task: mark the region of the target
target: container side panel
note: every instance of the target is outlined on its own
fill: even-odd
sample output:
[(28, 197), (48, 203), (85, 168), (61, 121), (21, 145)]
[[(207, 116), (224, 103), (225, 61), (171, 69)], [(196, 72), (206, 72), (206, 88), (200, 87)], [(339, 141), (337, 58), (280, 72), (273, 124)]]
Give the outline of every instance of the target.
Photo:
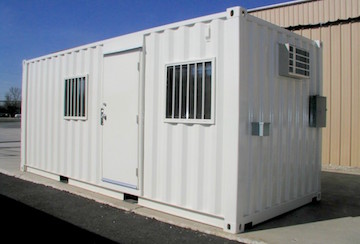
[[(99, 92), (102, 92), (102, 88), (101, 81), (103, 80), (102, 63), (102, 57), (103, 59), (102, 51), (102, 47), (91, 48), (91, 61), (89, 65), (89, 70), (93, 70), (90, 74), (92, 78), (89, 78), (87, 92), (93, 97), (89, 97), (88, 102), (88, 112), (90, 131), (96, 131), (96, 133), (89, 133), (89, 134), (94, 142), (101, 141), (101, 131), (98, 129), (100, 117), (100, 104), (99, 102), (100, 96)], [(100, 157), (100, 153), (98, 149), (98, 144), (93, 144), (89, 155), (92, 160), (92, 175), (93, 177), (92, 181), (97, 183), (101, 177), (101, 165), (98, 161)]]
[(27, 159), (27, 153), (26, 148), (28, 135), (27, 132), (27, 108), (28, 96), (27, 98), (28, 88), (29, 66), (29, 64), (25, 61), (23, 61), (22, 66), (22, 84), (21, 88), (22, 90), (21, 94), (22, 98), (21, 107), (22, 115), (23, 119), (21, 121), (21, 140), (20, 147), (21, 145), (20, 158), (20, 168), (21, 172), (26, 170), (25, 163)]
[[(241, 197), (239, 207), (244, 222), (255, 220), (254, 216), (268, 209), (274, 208), (308, 196), (315, 196), (320, 190), (319, 180), (321, 155), (320, 150), (320, 129), (309, 128), (309, 95), (322, 94), (321, 79), (321, 66), (320, 51), (314, 42), (284, 31), (280, 31), (265, 23), (248, 18), (245, 24), (241, 25), (244, 29), (240, 39), (242, 57), (247, 57), (241, 59), (240, 82), (240, 105), (239, 180), (241, 186), (239, 196)], [(289, 43), (295, 46), (309, 51), (311, 60), (310, 79), (297, 79), (280, 76), (278, 72), (279, 54), (279, 43)], [(251, 122), (265, 122), (270, 123), (270, 136), (251, 136)], [(310, 37), (312, 32), (308, 31), (306, 35)]]
[[(81, 128), (80, 123), (73, 123), (73, 130), (78, 132), (73, 135), (73, 137), (71, 151), (72, 159), (71, 170), (73, 173), (73, 177), (76, 179), (80, 179), (81, 172), (80, 171), (81, 164), (80, 159), (80, 140), (82, 132)], [(81, 74), (81, 68), (82, 62), (84, 62), (85, 61), (81, 59), (81, 54), (82, 50), (73, 53), (73, 73), (76, 74)], [(78, 98), (77, 96), (78, 82), (77, 83), (76, 81), (73, 89), (75, 90), (75, 94), (73, 104), (74, 113), (76, 116), (78, 109), (77, 103)], [(76, 121), (79, 122), (81, 121)]]
[(43, 148), (42, 141), (42, 132), (41, 121), (43, 117), (41, 113), (40, 112), (42, 109), (43, 104), (41, 102), (41, 96), (44, 94), (41, 94), (42, 87), (42, 75), (44, 68), (44, 61), (40, 60), (38, 65), (37, 68), (36, 80), (35, 81), (36, 85), (35, 90), (36, 88), (36, 98), (35, 96), (36, 101), (37, 111), (33, 114), (37, 117), (34, 118), (35, 124), (36, 130), (35, 128), (35, 133), (37, 146), (35, 147), (36, 155), (35, 163), (41, 168), (44, 168), (44, 164), (42, 160), (43, 155), (42, 152)]
[[(80, 170), (80, 179), (84, 181), (93, 182), (93, 177), (95, 172), (92, 170), (96, 167), (91, 163), (89, 164), (85, 162), (90, 162), (89, 152), (85, 151), (86, 150), (81, 150), (82, 145), (84, 145), (87, 141), (91, 141), (90, 137), (92, 133), (87, 133), (84, 127), (80, 127), (81, 132), (80, 141), (80, 150), (79, 161), (81, 162), (82, 166)], [(92, 48), (88, 49), (85, 49), (81, 50), (81, 60), (84, 60), (83, 61), (80, 66), (82, 67), (80, 73), (85, 74), (87, 70), (92, 70), (90, 66), (91, 58), (90, 54), (92, 50)], [(86, 115), (86, 109), (87, 105), (86, 101), (80, 101), (81, 106), (81, 113), (85, 113)], [(88, 84), (91, 83), (90, 78), (88, 75)], [(89, 123), (89, 128), (91, 128), (91, 123)], [(94, 131), (96, 131), (96, 128), (94, 128)], [(95, 79), (98, 80), (99, 82), (99, 79)]]
[(50, 107), (51, 113), (51, 120), (50, 124), (52, 125), (51, 131), (51, 135), (49, 141), (49, 146), (52, 153), (50, 155), (49, 162), (52, 162), (52, 166), (50, 170), (52, 172), (60, 172), (60, 164), (58, 164), (60, 153), (58, 149), (60, 147), (55, 144), (59, 143), (60, 145), (61, 137), (59, 133), (59, 125), (62, 118), (62, 113), (56, 111), (63, 111), (59, 107), (63, 108), (62, 99), (62, 95), (65, 95), (57, 92), (65, 88), (63, 86), (59, 88), (59, 83), (61, 83), (60, 78), (61, 68), (60, 57), (57, 56), (52, 59), (51, 65), (51, 69), (49, 83), (53, 82), (54, 89), (51, 89), (50, 93), (50, 97), (53, 101)]
[[(92, 183), (99, 183), (99, 177), (95, 176), (100, 161), (99, 154), (99, 126), (97, 118), (99, 99), (100, 101), (101, 69), (102, 65), (101, 46), (87, 48), (45, 58), (35, 61), (29, 63), (28, 86), (28, 109), (27, 126), (28, 130), (27, 145), (27, 166), (60, 175)], [(87, 120), (68, 119), (64, 119), (65, 95), (65, 79), (71, 79), (80, 76), (87, 76), (90, 86), (87, 92), (88, 99), (87, 108)], [(74, 82), (78, 85), (72, 87), (74, 94), (79, 88), (79, 82)], [(80, 104), (78, 95), (77, 98), (77, 104)], [(78, 105), (77, 111), (80, 111), (80, 105)]]
[[(218, 216), (223, 216), (222, 198), (223, 194), (223, 167), (222, 163), (224, 142), (223, 135), (224, 124), (223, 111), (219, 106), (224, 106), (224, 90), (223, 85), (225, 72), (227, 67), (224, 61), (224, 19), (217, 19), (207, 22), (202, 22), (173, 29), (169, 29), (159, 32), (155, 32), (145, 36), (146, 52), (146, 67), (145, 114), (144, 157), (144, 196), (152, 200)], [(165, 121), (166, 111), (166, 65), (177, 63), (194, 62), (213, 58), (212, 68), (214, 71), (212, 75), (214, 80), (213, 89), (216, 95), (216, 106), (212, 111), (212, 116), (215, 116), (215, 125), (171, 123)], [(187, 97), (183, 94), (179, 96), (179, 114), (185, 114), (180, 110), (185, 107), (182, 103), (189, 105), (189, 101), (181, 101)], [(178, 72), (183, 76), (191, 73), (190, 65), (186, 72)], [(179, 89), (179, 93), (183, 93), (184, 89)], [(196, 86), (200, 82), (195, 82)], [(185, 91), (190, 92), (190, 88)]]
[[(74, 143), (73, 144), (74, 139), (72, 133), (73, 133), (72, 128), (74, 127), (75, 121), (69, 120), (63, 120), (65, 128), (64, 132), (65, 134), (64, 143), (64, 147), (65, 163), (64, 161), (65, 167), (65, 171), (66, 175), (64, 176), (71, 176), (76, 172), (73, 172), (74, 158), (73, 160), (74, 155), (73, 151)], [(68, 77), (72, 77), (75, 75), (73, 70), (74, 66), (73, 63), (75, 58), (73, 53), (68, 53), (66, 54), (65, 55), (65, 60), (66, 66), (64, 74)], [(70, 99), (69, 105), (70, 109), (70, 114), (72, 114), (73, 108), (73, 101)], [(70, 85), (68, 89), (69, 89), (69, 95), (67, 95), (71, 97), (73, 93), (73, 86)]]
[[(277, 188), (276, 181), (278, 174), (279, 155), (276, 153), (272, 153), (271, 148), (278, 148), (279, 132), (279, 128), (274, 126), (273, 131), (273, 136), (274, 137), (270, 138), (269, 153), (270, 156), (267, 169), (269, 180), (268, 179), (267, 192), (268, 195), (266, 208), (276, 205)], [(270, 60), (274, 60), (274, 62), (270, 62), (268, 68), (268, 86), (269, 94), (268, 92), (269, 99), (268, 106), (269, 104), (268, 114), (270, 123), (276, 124), (279, 120), (278, 116), (273, 115), (278, 114), (279, 108), (279, 100), (280, 92), (275, 86), (276, 78), (276, 65), (278, 62), (278, 57), (273, 51), (272, 53), (269, 47), (268, 52), (268, 57)], [(268, 43), (275, 43), (275, 40), (277, 40), (277, 33), (268, 29), (267, 31), (269, 36)]]
[[(223, 157), (223, 152), (222, 148), (224, 144), (224, 129), (222, 126), (218, 126), (215, 133), (216, 137), (214, 141), (216, 141), (215, 149), (213, 152), (213, 157), (216, 161), (212, 164), (215, 166), (213, 174), (216, 174), (215, 179), (212, 183), (212, 188), (216, 190), (214, 191), (215, 197), (215, 204), (214, 208), (216, 213), (222, 213), (222, 201), (224, 194), (221, 187), (217, 187), (222, 184), (223, 178), (223, 166), (218, 162), (221, 162)], [(217, 123), (220, 125), (224, 124), (224, 111), (219, 108), (224, 108), (224, 96), (219, 95), (224, 93), (224, 87), (220, 85), (220, 77), (224, 77), (225, 73), (225, 69), (226, 63), (224, 62), (216, 62), (217, 71), (216, 69), (215, 93), (216, 97), (215, 104), (216, 104), (215, 113)], [(216, 53), (219, 60), (224, 60), (225, 47), (225, 43), (224, 38), (218, 38), (213, 40), (214, 41), (213, 52)], [(224, 37), (225, 33), (224, 26), (224, 21), (220, 20), (214, 20), (214, 36)]]
[(35, 86), (36, 74), (37, 74), (36, 69), (37, 66), (33, 63), (30, 63), (29, 66), (28, 70), (29, 74), (28, 83), (28, 98), (27, 125), (27, 151), (27, 162), (24, 162), (28, 165), (30, 164), (34, 165), (36, 161), (35, 162), (35, 157), (36, 153), (34, 148), (31, 148), (32, 145), (35, 145), (35, 138), (36, 140), (35, 134), (36, 124), (35, 120), (36, 116), (31, 116), (31, 114), (35, 113), (37, 104), (36, 103), (36, 84)]

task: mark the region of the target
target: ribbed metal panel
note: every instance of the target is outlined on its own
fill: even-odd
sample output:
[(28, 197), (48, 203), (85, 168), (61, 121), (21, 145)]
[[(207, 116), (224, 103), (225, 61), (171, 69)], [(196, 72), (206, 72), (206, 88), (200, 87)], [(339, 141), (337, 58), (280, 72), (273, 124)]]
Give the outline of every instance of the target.
[[(241, 57), (248, 57), (241, 60), (240, 97), (239, 169), (239, 200), (240, 216), (248, 221), (256, 222), (254, 216), (262, 212), (318, 192), (320, 188), (320, 162), (321, 158), (320, 129), (309, 128), (309, 95), (322, 94), (321, 79), (321, 57), (320, 50), (315, 43), (301, 37), (272, 28), (267, 23), (257, 21), (249, 16), (247, 21), (242, 24), (241, 29)], [(310, 51), (310, 79), (292, 79), (278, 75), (278, 43), (288, 43)], [(259, 122), (270, 122), (270, 135), (266, 137), (251, 136), (251, 122)]]
[(257, 17), (268, 21), (282, 27), (287, 27), (303, 25), (314, 25), (322, 23), (333, 22), (339, 20), (346, 20), (350, 18), (356, 18), (360, 16), (360, 0), (319, 0), (315, 1), (312, 1), (292, 4), (292, 5), (281, 6), (267, 9), (265, 8), (258, 10), (250, 11), (251, 14)]
[[(224, 143), (222, 134), (224, 117), (222, 111), (224, 94), (223, 90), (224, 72), (224, 19), (216, 19), (205, 23), (201, 22), (196, 24), (152, 33), (145, 37), (146, 55), (145, 123), (144, 196), (151, 199), (219, 216), (223, 214), (222, 210), (223, 184), (223, 171), (222, 158)], [(216, 125), (187, 124), (180, 124), (165, 123), (165, 66), (172, 63), (193, 60), (200, 60), (217, 57), (214, 63), (216, 71), (215, 83), (217, 97), (215, 113), (216, 119)], [(210, 32), (211, 37), (208, 41), (205, 36)]]
[[(322, 94), (321, 79), (321, 56), (319, 47), (314, 42), (283, 30), (251, 16), (240, 16), (240, 30), (227, 19), (219, 19), (208, 22), (151, 33), (145, 37), (146, 53), (145, 129), (144, 188), (144, 196), (149, 199), (225, 218), (233, 229), (233, 221), (245, 224), (245, 221), (256, 223), (266, 219), (264, 212), (279, 207), (285, 211), (283, 206), (303, 198), (316, 196), (320, 190), (319, 178), (321, 154), (321, 131), (308, 127), (309, 111), (309, 95)], [(214, 125), (188, 125), (180, 123), (173, 124), (165, 122), (165, 68), (168, 63), (180, 62), (216, 57), (216, 104)], [(309, 50), (311, 57), (310, 79), (296, 79), (278, 76), (278, 43), (287, 43)], [(251, 136), (251, 122), (270, 122), (270, 137)], [(227, 46), (233, 34), (238, 37), (233, 46)], [(211, 40), (206, 41), (205, 36), (210, 27)], [(238, 220), (231, 220), (236, 211)], [(263, 217), (255, 217), (261, 213)]]
[[(53, 173), (89, 182), (94, 184), (99, 178), (100, 170), (99, 166), (100, 156), (100, 151), (99, 144), (100, 138), (98, 122), (98, 108), (100, 99), (102, 56), (101, 46), (95, 46), (63, 53), (28, 62), (27, 97), (27, 118), (26, 129), (27, 135), (26, 150), (27, 166), (32, 167)], [(88, 115), (87, 120), (64, 119), (64, 93), (65, 79), (69, 77), (79, 76), (80, 75), (89, 75), (88, 104)]]

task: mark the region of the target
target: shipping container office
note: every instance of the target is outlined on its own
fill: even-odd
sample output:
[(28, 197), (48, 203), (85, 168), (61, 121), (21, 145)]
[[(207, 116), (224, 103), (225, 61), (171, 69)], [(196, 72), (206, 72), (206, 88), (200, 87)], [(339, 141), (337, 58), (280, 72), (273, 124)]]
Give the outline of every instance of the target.
[(23, 63), (22, 169), (56, 179), (66, 179), (69, 183), (121, 199), (127, 194), (138, 196), (138, 204), (223, 228), (232, 233), (242, 231), (247, 223), (255, 224), (310, 202), (315, 197), (320, 198), (321, 127), (324, 123), (322, 101), (322, 95), (321, 46), (317, 43), (247, 14), (245, 9), (234, 7), (225, 12), (142, 31), (32, 59)]

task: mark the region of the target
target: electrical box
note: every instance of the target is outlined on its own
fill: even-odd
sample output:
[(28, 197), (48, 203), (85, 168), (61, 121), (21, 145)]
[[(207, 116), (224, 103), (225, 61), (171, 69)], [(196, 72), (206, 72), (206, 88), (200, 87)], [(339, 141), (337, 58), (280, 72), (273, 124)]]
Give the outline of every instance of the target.
[(309, 126), (317, 128), (322, 127), (326, 127), (326, 97), (325, 97), (317, 95), (313, 96), (310, 96), (309, 101)]
[(270, 123), (266, 122), (252, 122), (252, 135), (257, 136), (269, 136)]

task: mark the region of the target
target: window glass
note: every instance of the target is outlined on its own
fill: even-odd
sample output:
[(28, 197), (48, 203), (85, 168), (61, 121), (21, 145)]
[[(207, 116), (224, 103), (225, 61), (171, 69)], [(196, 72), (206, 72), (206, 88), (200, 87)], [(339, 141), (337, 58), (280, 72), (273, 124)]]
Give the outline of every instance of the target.
[(205, 65), (205, 89), (204, 112), (204, 118), (206, 119), (210, 119), (211, 117), (211, 77), (212, 73), (211, 66), (211, 62), (206, 62)]
[(190, 119), (194, 119), (194, 112), (195, 98), (194, 100), (195, 94), (195, 64), (191, 64), (190, 67), (189, 85), (189, 105), (188, 109), (189, 111), (189, 117)]
[(202, 93), (203, 69), (203, 65), (204, 64), (200, 63), (198, 64), (197, 65), (197, 82), (196, 87), (197, 85), (196, 103), (196, 118), (198, 119), (202, 119)]
[(174, 96), (175, 94), (174, 109), (174, 118), (179, 118), (179, 110), (180, 92), (180, 66), (178, 65), (179, 66), (175, 66), (175, 91)]
[(166, 113), (165, 115), (166, 119), (173, 119), (177, 121), (190, 122), (212, 120), (212, 91), (213, 87), (212, 66), (212, 61), (206, 61), (204, 62), (197, 62), (172, 65), (168, 65), (166, 68)]
[(182, 119), (186, 118), (187, 110), (187, 86), (188, 78), (187, 65), (182, 65), (181, 68), (182, 66), (181, 72), (182, 72), (181, 91), (181, 117)]
[(76, 77), (78, 78), (65, 79), (64, 88), (64, 117), (67, 119), (86, 119), (86, 95), (87, 97), (86, 90), (86, 83), (87, 77)]
[(166, 118), (171, 118), (172, 116), (172, 105), (173, 97), (172, 99), (173, 91), (173, 67), (171, 66), (169, 67), (167, 67), (167, 81), (166, 98)]

